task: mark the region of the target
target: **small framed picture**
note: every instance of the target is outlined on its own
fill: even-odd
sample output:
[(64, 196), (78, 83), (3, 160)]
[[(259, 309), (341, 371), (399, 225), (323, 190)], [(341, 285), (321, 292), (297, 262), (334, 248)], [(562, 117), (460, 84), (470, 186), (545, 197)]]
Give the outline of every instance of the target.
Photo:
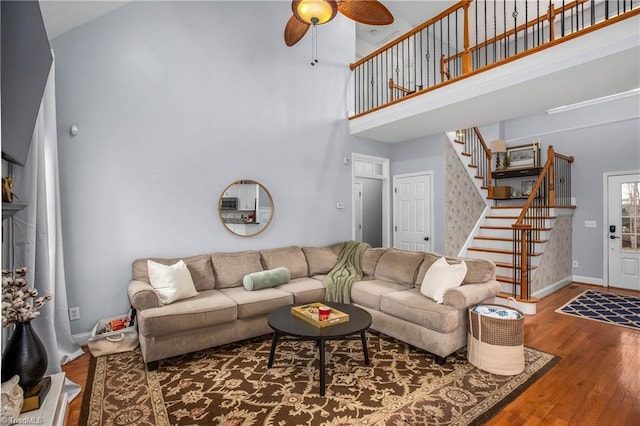
[(539, 166), (539, 147), (538, 143), (532, 143), (534, 144), (523, 145), (507, 148), (507, 156), (509, 159), (509, 164), (510, 168), (535, 167)]
[(528, 181), (523, 181), (521, 184), (521, 194), (524, 196), (529, 196), (531, 193), (534, 185), (536, 181), (534, 180), (526, 180)]

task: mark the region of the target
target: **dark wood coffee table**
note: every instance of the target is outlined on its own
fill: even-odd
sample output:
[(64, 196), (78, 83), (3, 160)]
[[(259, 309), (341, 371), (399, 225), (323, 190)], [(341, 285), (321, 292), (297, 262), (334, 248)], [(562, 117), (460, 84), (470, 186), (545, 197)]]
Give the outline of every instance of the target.
[(363, 348), (365, 365), (369, 365), (369, 359), (365, 333), (372, 323), (372, 316), (363, 309), (347, 304), (322, 302), (326, 305), (339, 310), (349, 315), (349, 321), (331, 326), (319, 328), (291, 314), (291, 307), (306, 304), (289, 305), (273, 311), (268, 318), (268, 324), (274, 330), (268, 366), (272, 367), (278, 341), (315, 341), (319, 347), (320, 367), (320, 396), (325, 396), (325, 340), (361, 340)]

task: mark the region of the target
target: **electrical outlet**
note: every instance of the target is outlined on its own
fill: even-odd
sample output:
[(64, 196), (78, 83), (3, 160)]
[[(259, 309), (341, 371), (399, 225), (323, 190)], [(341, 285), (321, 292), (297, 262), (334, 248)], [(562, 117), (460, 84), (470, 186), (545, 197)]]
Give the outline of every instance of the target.
[(573, 260), (572, 265), (573, 268), (578, 268), (579, 266), (579, 261), (577, 260)]
[(73, 307), (69, 308), (69, 319), (72, 320), (76, 320), (80, 319), (80, 308), (78, 307)]

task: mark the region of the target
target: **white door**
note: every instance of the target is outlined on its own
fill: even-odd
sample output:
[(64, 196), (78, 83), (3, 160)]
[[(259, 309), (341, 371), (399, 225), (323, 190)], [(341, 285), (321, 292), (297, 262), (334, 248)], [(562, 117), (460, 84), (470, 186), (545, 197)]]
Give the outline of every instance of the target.
[(394, 247), (401, 249), (415, 251), (432, 251), (432, 239), (431, 230), (432, 224), (431, 179), (431, 173), (419, 173), (406, 175), (394, 176)]
[(636, 290), (640, 290), (640, 173), (618, 176), (608, 176), (608, 185), (608, 281), (609, 286)]
[(353, 192), (354, 212), (354, 219), (355, 241), (363, 242), (362, 220), (363, 216), (362, 207), (362, 195), (363, 183), (361, 179), (355, 179), (354, 182)]

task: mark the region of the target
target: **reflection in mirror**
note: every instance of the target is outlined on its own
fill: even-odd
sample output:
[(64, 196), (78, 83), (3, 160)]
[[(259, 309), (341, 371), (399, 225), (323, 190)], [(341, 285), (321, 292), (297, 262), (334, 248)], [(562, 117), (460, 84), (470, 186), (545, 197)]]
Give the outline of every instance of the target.
[(239, 180), (229, 185), (224, 191), (220, 198), (218, 208), (220, 219), (225, 227), (234, 234), (247, 237), (256, 235), (263, 231), (268, 226), (272, 219), (273, 215), (273, 201), (270, 193), (263, 185), (258, 182), (251, 180)]

